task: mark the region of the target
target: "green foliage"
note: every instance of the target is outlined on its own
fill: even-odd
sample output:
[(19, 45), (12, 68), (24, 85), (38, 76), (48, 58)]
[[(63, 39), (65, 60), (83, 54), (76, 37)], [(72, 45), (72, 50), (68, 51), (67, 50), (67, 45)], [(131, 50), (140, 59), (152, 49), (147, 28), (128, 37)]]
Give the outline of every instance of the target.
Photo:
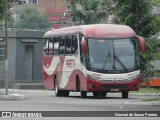
[[(4, 16), (5, 4), (5, 2), (7, 0), (0, 0), (0, 18), (1, 20)], [(9, 10), (11, 6), (14, 1), (12, 0), (8, 0), (8, 5), (7, 3), (8, 9)]]
[(116, 2), (116, 4), (113, 10), (111, 11), (114, 13), (115, 17), (115, 21), (116, 23), (125, 24), (133, 28), (133, 29), (137, 34), (146, 38), (146, 37), (150, 37), (156, 34), (156, 32), (160, 30), (160, 27), (157, 25), (160, 25), (160, 21), (151, 13), (151, 9), (152, 9), (151, 3), (146, 0), (136, 0), (136, 2), (132, 0), (128, 1), (129, 0), (115, 0)]
[[(72, 21), (77, 23), (80, 24), (90, 24), (103, 22), (104, 23), (106, 22), (108, 15), (105, 9), (101, 9), (101, 5), (102, 1), (96, 0), (68, 0), (69, 5), (68, 5), (71, 10), (71, 17)], [(79, 9), (75, 6), (78, 4), (80, 8), (81, 9)]]
[(5, 4), (4, 6), (4, 0), (0, 0), (0, 18), (1, 20), (4, 14), (4, 8)]
[[(160, 93), (160, 89), (158, 88), (144, 87), (142, 87), (138, 90), (140, 91), (132, 91), (132, 93)], [(160, 99), (160, 98), (159, 97), (159, 99)]]
[(145, 53), (142, 54), (141, 60), (142, 62), (141, 61), (142, 66), (140, 67), (145, 67), (141, 69), (143, 69), (148, 67), (152, 68), (153, 66), (149, 64), (147, 64), (147, 67), (145, 63), (147, 63), (148, 61), (148, 63), (157, 59), (159, 59), (158, 55), (159, 57), (159, 46), (158, 45), (160, 44), (160, 40), (159, 42), (158, 38), (154, 37), (150, 38), (146, 38), (145, 40), (146, 44), (146, 49), (147, 49)]
[(142, 81), (143, 81), (147, 83), (149, 82), (149, 79), (148, 78), (154, 77), (158, 77), (158, 71), (154, 70), (154, 65), (153, 67), (152, 62), (154, 62), (156, 60), (160, 59), (159, 46), (160, 42), (158, 38), (157, 37), (153, 37), (151, 38), (147, 38), (145, 39), (146, 43), (146, 48), (147, 46), (146, 50), (147, 49), (145, 53), (141, 53), (140, 55), (141, 61), (141, 69)]
[(158, 3), (160, 3), (160, 0), (152, 0), (152, 4), (153, 6), (157, 6)]
[(47, 16), (45, 15), (40, 14), (36, 9), (37, 8), (26, 8), (28, 9), (24, 9), (20, 14), (19, 20), (16, 25), (18, 27), (16, 28), (24, 29), (41, 30), (45, 30), (51, 27), (51, 23), (49, 21)]

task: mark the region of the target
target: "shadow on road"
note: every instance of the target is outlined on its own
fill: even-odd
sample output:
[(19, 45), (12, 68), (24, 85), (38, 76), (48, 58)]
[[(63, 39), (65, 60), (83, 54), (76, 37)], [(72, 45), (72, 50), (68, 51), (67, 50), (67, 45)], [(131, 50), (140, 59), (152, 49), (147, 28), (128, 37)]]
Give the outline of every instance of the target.
[[(97, 97), (99, 98), (92, 96), (88, 96), (85, 98), (80, 98), (80, 96), (67, 96), (69, 97), (64, 97), (65, 98), (70, 98), (83, 99), (104, 99), (102, 100), (107, 99), (114, 99), (115, 101), (115, 99), (119, 100), (120, 99), (125, 99), (121, 97), (106, 97), (108, 96), (104, 97)], [(135, 98), (127, 98), (131, 100), (132, 99), (137, 99)], [(55, 95), (55, 97), (56, 97), (56, 96)], [(60, 97), (59, 96), (59, 98), (60, 98)], [(63, 97), (62, 97), (62, 98), (63, 98)]]

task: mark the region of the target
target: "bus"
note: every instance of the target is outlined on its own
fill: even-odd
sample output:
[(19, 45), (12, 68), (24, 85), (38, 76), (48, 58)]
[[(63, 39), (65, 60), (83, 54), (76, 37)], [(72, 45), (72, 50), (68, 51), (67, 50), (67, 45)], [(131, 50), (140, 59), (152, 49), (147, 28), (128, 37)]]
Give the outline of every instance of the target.
[(90, 25), (85, 25), (75, 26), (52, 30), (47, 31), (44, 35), (44, 49), (42, 57), (43, 69), (43, 76), (44, 86), (48, 89), (53, 89), (56, 96), (69, 96), (69, 92), (80, 92), (80, 98), (86, 98), (88, 92), (91, 92), (95, 98), (106, 97), (108, 92), (122, 92), (122, 98), (128, 98), (129, 91), (135, 91), (139, 90), (140, 74), (139, 51), (144, 52), (145, 50), (145, 44), (144, 39), (136, 34), (129, 26), (113, 24), (92, 24)]

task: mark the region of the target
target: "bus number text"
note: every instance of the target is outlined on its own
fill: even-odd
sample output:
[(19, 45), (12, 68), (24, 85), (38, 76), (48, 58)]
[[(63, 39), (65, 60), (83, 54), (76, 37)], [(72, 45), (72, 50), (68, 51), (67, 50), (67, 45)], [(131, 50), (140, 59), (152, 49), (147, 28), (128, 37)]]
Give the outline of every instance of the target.
[(71, 68), (75, 67), (75, 60), (73, 59), (66, 59), (66, 66), (67, 68)]

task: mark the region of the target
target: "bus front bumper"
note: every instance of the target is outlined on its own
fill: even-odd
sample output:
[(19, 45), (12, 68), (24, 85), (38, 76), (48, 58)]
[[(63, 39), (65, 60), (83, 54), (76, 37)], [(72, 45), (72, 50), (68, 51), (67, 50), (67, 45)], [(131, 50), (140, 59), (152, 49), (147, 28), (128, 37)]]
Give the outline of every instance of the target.
[(87, 78), (86, 85), (87, 83), (86, 88), (88, 90), (85, 90), (90, 92), (103, 91), (111, 92), (126, 91), (137, 91), (139, 90), (140, 82), (140, 77), (131, 81), (125, 82), (108, 82), (102, 81), (104, 82), (88, 79)]

